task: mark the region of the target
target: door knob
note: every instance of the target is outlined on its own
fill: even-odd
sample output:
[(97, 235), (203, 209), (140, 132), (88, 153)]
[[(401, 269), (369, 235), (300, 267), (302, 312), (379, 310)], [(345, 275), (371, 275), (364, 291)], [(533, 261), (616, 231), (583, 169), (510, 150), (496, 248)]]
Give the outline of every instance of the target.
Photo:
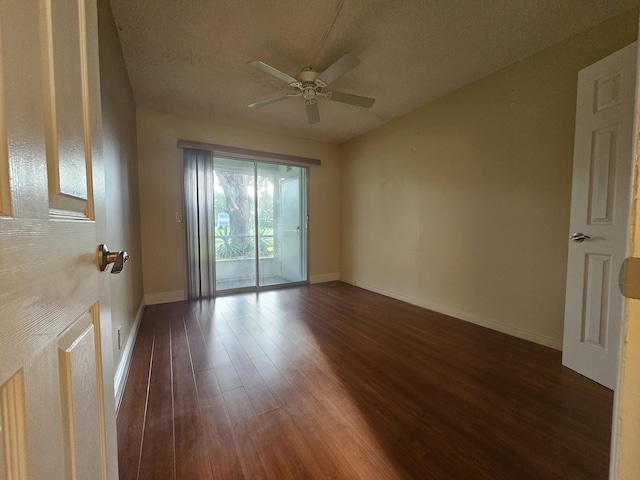
[(121, 272), (129, 258), (129, 254), (125, 251), (115, 252), (110, 252), (105, 244), (100, 244), (98, 251), (98, 258), (100, 270), (104, 272), (109, 264), (114, 263), (110, 273), (117, 274)]
[(582, 234), (584, 233), (577, 232), (579, 233), (573, 233), (570, 238), (573, 241), (577, 243), (581, 243), (585, 240), (588, 240), (592, 237)]

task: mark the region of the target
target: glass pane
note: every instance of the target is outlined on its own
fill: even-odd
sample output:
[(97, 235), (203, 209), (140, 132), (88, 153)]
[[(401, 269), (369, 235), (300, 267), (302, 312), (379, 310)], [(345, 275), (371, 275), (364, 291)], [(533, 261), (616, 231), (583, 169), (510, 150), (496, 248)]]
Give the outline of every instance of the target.
[(305, 180), (306, 168), (292, 166), (258, 163), (258, 232), (260, 285), (274, 285), (305, 281), (307, 277), (306, 266), (306, 229)]
[(256, 286), (256, 267), (254, 229), (255, 184), (254, 177), (254, 162), (214, 157), (214, 163), (215, 229), (216, 291)]

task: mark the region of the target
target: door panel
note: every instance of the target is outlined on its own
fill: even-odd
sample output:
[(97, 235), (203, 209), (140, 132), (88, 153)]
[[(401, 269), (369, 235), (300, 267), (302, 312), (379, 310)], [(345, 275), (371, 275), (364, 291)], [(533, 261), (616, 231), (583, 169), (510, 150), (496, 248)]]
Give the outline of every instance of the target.
[(96, 254), (102, 233), (104, 216), (97, 36), (97, 14), (95, 0), (1, 0), (0, 7), (0, 214), (0, 344), (1, 440), (4, 453), (0, 462), (0, 478), (59, 479), (67, 478), (116, 479), (115, 417), (109, 322), (109, 298), (107, 282), (97, 267)]
[(43, 67), (46, 82), (45, 95), (45, 119), (50, 207), (53, 214), (76, 214), (84, 217), (87, 209), (88, 193), (87, 166), (90, 162), (90, 145), (85, 135), (90, 133), (85, 114), (88, 110), (86, 62), (82, 61), (86, 47), (81, 39), (86, 38), (84, 15), (81, 2), (45, 2), (45, 23), (46, 27), (48, 60)]
[(584, 309), (581, 341), (605, 349), (607, 348), (607, 335), (611, 328), (611, 320), (609, 314), (609, 301), (608, 296), (602, 293), (610, 291), (611, 267), (612, 255), (597, 255), (587, 254), (586, 259), (587, 265), (585, 269), (585, 276), (584, 281), (586, 302)]
[(588, 194), (589, 225), (612, 225), (614, 221), (613, 213), (614, 199), (616, 188), (615, 179), (616, 163), (618, 148), (619, 130), (620, 124), (602, 128), (592, 133), (592, 145), (593, 145), (590, 174), (591, 178)]
[(304, 280), (302, 269), (303, 262), (302, 253), (302, 241), (303, 229), (301, 183), (299, 178), (295, 177), (284, 178), (281, 183), (281, 211), (282, 227), (281, 260), (282, 275), (283, 279), (289, 282), (298, 282)]
[[(100, 360), (96, 354), (99, 350), (96, 345), (100, 337), (95, 333), (100, 330), (93, 327), (99, 322), (91, 314), (97, 314), (97, 308), (93, 308), (91, 312), (87, 312), (64, 333), (60, 337), (58, 341), (61, 394), (61, 402), (63, 417), (67, 470), (72, 472), (72, 478), (105, 478), (102, 468), (105, 463), (103, 447), (104, 434), (100, 419), (104, 418), (104, 412), (100, 411), (103, 404), (99, 401), (98, 394), (102, 389), (99, 373)], [(97, 451), (101, 454), (101, 462), (96, 462), (94, 457)]]
[(261, 259), (260, 278), (260, 286), (281, 285), (307, 281), (306, 267), (306, 168), (289, 165), (278, 165), (262, 163), (258, 163), (258, 171), (265, 175), (270, 172), (273, 196), (265, 199), (263, 203), (271, 202), (273, 211), (272, 219), (273, 247), (272, 252)]
[(253, 229), (253, 220), (252, 216), (255, 208), (255, 197), (254, 166), (253, 162), (239, 160), (214, 157), (214, 167), (216, 183), (215, 187), (224, 197), (224, 211), (215, 211), (217, 226), (215, 236), (215, 267), (216, 291), (244, 288), (251, 288), (257, 286), (256, 247)]
[(24, 375), (21, 369), (8, 380), (0, 390), (0, 423), (3, 433), (0, 437), (0, 478), (15, 479), (26, 479), (26, 428), (24, 386)]
[[(6, 216), (11, 215), (11, 201), (10, 190), (9, 171), (8, 152), (7, 133), (5, 117), (5, 96), (3, 76), (3, 60), (4, 52), (2, 40), (2, 32), (0, 32), (0, 216)], [(0, 4), (0, 16), (4, 13)]]
[(623, 301), (617, 286), (617, 274), (626, 254), (630, 196), (632, 153), (632, 139), (635, 86), (636, 42), (593, 65), (579, 72), (575, 138), (570, 233), (582, 233), (590, 237), (580, 243), (571, 241), (569, 246), (563, 348), (563, 364), (612, 389), (616, 386)]
[(276, 221), (278, 217), (277, 198), (275, 190), (278, 184), (279, 171), (282, 167), (274, 164), (257, 162), (257, 191), (257, 236), (259, 260), (258, 265), (259, 276), (258, 283), (260, 287), (282, 283), (281, 273), (274, 257), (279, 245), (276, 233)]

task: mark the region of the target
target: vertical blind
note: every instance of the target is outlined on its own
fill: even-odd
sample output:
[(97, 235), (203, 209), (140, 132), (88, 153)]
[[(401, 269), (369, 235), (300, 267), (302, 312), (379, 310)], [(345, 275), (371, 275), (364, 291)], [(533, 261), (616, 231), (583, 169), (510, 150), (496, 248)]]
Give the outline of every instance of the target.
[(214, 190), (213, 157), (211, 151), (183, 148), (184, 170), (185, 219), (186, 233), (187, 259), (188, 294), (189, 299), (213, 296), (215, 289), (214, 264), (215, 244)]

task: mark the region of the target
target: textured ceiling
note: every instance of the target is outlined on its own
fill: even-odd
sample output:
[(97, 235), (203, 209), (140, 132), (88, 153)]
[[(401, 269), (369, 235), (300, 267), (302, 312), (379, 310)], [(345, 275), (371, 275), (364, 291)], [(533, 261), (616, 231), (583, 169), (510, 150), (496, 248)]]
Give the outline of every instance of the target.
[[(301, 137), (339, 143), (364, 133), (435, 99), (576, 33), (636, 6), (637, 0), (270, 0), (111, 0), (134, 95), (138, 106), (162, 111), (220, 118), (236, 123), (252, 125)], [(347, 52), (356, 56), (362, 63), (331, 84), (335, 90), (376, 98), (375, 104), (369, 110), (319, 98), (321, 123), (311, 125), (307, 123), (304, 100), (300, 97), (250, 110), (248, 104), (292, 91), (286, 83), (248, 65), (249, 61), (260, 60), (294, 77), (306, 66), (322, 71)]]

